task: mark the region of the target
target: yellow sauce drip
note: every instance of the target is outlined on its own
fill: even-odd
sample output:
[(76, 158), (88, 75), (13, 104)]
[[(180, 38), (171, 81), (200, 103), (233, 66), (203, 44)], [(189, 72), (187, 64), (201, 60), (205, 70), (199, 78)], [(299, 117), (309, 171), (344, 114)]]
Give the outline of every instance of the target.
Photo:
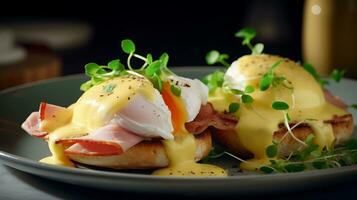
[[(273, 142), (273, 133), (278, 129), (278, 125), (284, 123), (284, 113), (271, 108), (273, 101), (284, 101), (288, 103), (290, 107), (288, 112), (292, 122), (296, 123), (304, 120), (312, 129), (315, 136), (314, 143), (318, 144), (320, 148), (330, 148), (335, 138), (333, 132), (331, 124), (322, 122), (330, 119), (335, 115), (340, 116), (348, 113), (343, 110), (325, 101), (323, 92), (319, 84), (300, 66), (292, 61), (275, 56), (265, 55), (250, 56), (242, 57), (231, 66), (236, 68), (238, 73), (230, 76), (245, 76), (245, 85), (251, 85), (257, 88), (252, 95), (254, 101), (251, 106), (241, 106), (239, 110), (236, 114), (240, 121), (235, 128), (237, 136), (237, 143), (245, 149), (252, 153), (255, 157), (240, 165), (241, 169), (253, 171), (258, 169), (262, 165), (267, 164), (269, 160), (266, 155), (265, 150)], [(290, 83), (293, 87), (293, 91), (281, 85), (264, 91), (259, 90), (259, 82), (263, 74), (267, 72), (268, 68), (279, 60), (284, 60), (274, 71), (275, 75), (279, 76), (283, 75)], [(215, 109), (221, 112), (228, 109), (230, 103), (239, 101), (239, 96), (232, 100), (232, 97), (226, 98), (219, 97), (220, 93), (225, 93), (221, 88), (209, 97), (209, 99)], [(235, 86), (229, 82), (230, 86)]]
[(86, 135), (96, 129), (101, 127), (107, 123), (138, 93), (145, 96), (148, 100), (153, 100), (154, 89), (151, 83), (146, 78), (130, 75), (115, 78), (97, 85), (91, 88), (82, 95), (76, 103), (66, 109), (68, 110), (57, 114), (56, 120), (45, 120), (44, 126), (46, 130), (50, 130), (49, 134), (47, 137), (49, 148), (52, 154), (53, 155), (40, 160), (40, 162), (57, 165), (73, 167), (74, 165), (64, 153), (65, 148), (62, 144), (58, 144), (57, 141), (70, 138), (82, 136)]
[(187, 114), (184, 107), (183, 103), (181, 99), (171, 94), (170, 89), (170, 85), (165, 82), (162, 95), (172, 114), (172, 118), (174, 126), (174, 130), (175, 140), (164, 140), (163, 143), (166, 153), (170, 163), (168, 167), (154, 171), (152, 175), (167, 176), (228, 176), (224, 169), (213, 165), (196, 163), (196, 157), (195, 159), (197, 145), (195, 139), (193, 135), (187, 132), (185, 128), (184, 124), (187, 118)]
[(195, 161), (196, 143), (193, 135), (188, 133), (174, 138), (176, 140), (164, 140), (163, 144), (165, 148), (167, 156), (168, 156), (170, 163), (169, 167), (168, 167), (154, 171), (153, 175), (168, 176), (227, 176), (225, 170), (219, 167), (213, 165), (196, 163)]

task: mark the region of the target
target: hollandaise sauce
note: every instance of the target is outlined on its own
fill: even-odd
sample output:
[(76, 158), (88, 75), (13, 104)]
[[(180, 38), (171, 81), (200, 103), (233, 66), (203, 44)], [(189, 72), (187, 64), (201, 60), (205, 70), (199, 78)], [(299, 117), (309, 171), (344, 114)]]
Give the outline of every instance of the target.
[(65, 154), (65, 145), (59, 141), (82, 136), (84, 136), (108, 123), (114, 116), (118, 112), (138, 93), (145, 96), (149, 100), (153, 100), (154, 89), (151, 83), (145, 78), (132, 75), (128, 75), (119, 77), (106, 81), (91, 88), (82, 95), (77, 102), (65, 109), (57, 111), (53, 115), (56, 119), (51, 118), (45, 119), (41, 121), (41, 129), (50, 132), (46, 139), (47, 139), (52, 156), (45, 158), (39, 161), (44, 163), (74, 167), (74, 165)]
[(185, 128), (184, 123), (186, 122), (187, 116), (182, 100), (178, 97), (173, 95), (170, 91), (170, 84), (165, 83), (163, 89), (162, 95), (171, 112), (172, 116), (172, 121), (174, 129), (175, 140), (164, 140), (163, 143), (166, 153), (170, 163), (168, 167), (154, 171), (152, 175), (169, 176), (228, 176), (224, 169), (213, 165), (196, 163), (195, 154), (196, 156), (197, 145), (195, 139), (193, 135), (187, 132)]
[[(241, 164), (242, 169), (253, 171), (259, 169), (262, 165), (267, 164), (269, 160), (266, 155), (266, 148), (273, 143), (273, 133), (279, 129), (279, 125), (283, 124), (286, 116), (282, 111), (274, 110), (271, 106), (274, 101), (283, 101), (289, 104), (289, 108), (288, 112), (292, 123), (304, 122), (310, 126), (315, 136), (314, 143), (318, 144), (320, 148), (330, 148), (335, 138), (331, 124), (323, 122), (332, 118), (336, 115), (340, 116), (348, 113), (345, 111), (325, 101), (324, 94), (321, 87), (313, 77), (300, 66), (294, 62), (277, 56), (263, 55), (256, 55), (254, 56), (245, 56), (234, 62), (226, 74), (226, 84), (232, 88), (243, 89), (242, 85), (251, 85), (258, 89), (250, 95), (254, 98), (254, 102), (250, 105), (241, 106), (236, 113), (239, 122), (236, 127), (236, 142), (246, 150), (252, 153), (255, 157)], [(259, 90), (259, 82), (262, 77), (274, 63), (279, 62), (277, 61), (282, 60), (279, 66), (274, 69), (275, 76), (285, 77), (288, 85), (279, 84), (264, 91)], [(227, 109), (230, 103), (240, 101), (240, 96), (226, 93), (220, 88), (212, 95), (209, 98), (215, 109), (222, 112)], [(229, 96), (224, 98), (221, 96)]]

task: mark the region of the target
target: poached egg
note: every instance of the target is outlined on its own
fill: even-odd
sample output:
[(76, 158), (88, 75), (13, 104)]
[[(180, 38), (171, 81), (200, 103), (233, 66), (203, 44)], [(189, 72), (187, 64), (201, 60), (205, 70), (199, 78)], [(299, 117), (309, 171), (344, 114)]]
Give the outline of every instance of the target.
[[(313, 130), (315, 137), (314, 142), (319, 145), (320, 149), (325, 148), (331, 148), (334, 140), (334, 136), (331, 124), (324, 123), (324, 120), (330, 119), (335, 115), (345, 115), (345, 111), (325, 101), (324, 94), (320, 85), (313, 77), (298, 64), (290, 60), (276, 56), (261, 54), (263, 55), (249, 55), (241, 57), (231, 65), (225, 74), (223, 86), (210, 95), (209, 100), (213, 105), (215, 109), (221, 112), (228, 111), (229, 103), (236, 102), (242, 103), (239, 109), (235, 114), (239, 120), (235, 128), (236, 135), (235, 142), (245, 150), (253, 154), (253, 158), (241, 164), (242, 169), (253, 171), (258, 169), (262, 166), (269, 163), (269, 159), (266, 154), (266, 148), (273, 143), (273, 133), (279, 129), (279, 125), (284, 124), (286, 115), (283, 111), (272, 109), (272, 103), (276, 101), (281, 101), (286, 102), (289, 106), (287, 112), (293, 123), (303, 122), (308, 124)], [(271, 87), (264, 91), (259, 90), (259, 83), (264, 74), (268, 72), (272, 65), (279, 62), (281, 63), (273, 70), (274, 75), (278, 77), (284, 77), (285, 82)], [(236, 95), (226, 91), (225, 88), (244, 90), (249, 85), (255, 88), (254, 92), (250, 94), (254, 100), (250, 105), (245, 105), (241, 102), (240, 95)]]

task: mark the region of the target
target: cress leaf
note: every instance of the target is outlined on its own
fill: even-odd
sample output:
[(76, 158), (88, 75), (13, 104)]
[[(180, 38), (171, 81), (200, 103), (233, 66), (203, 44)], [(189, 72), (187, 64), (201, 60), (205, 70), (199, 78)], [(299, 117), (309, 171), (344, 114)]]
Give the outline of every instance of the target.
[(167, 53), (163, 53), (160, 57), (159, 59), (161, 62), (162, 66), (165, 66), (166, 67), (168, 63), (169, 59), (169, 55)]
[(174, 85), (171, 85), (170, 89), (173, 94), (178, 97), (182, 96), (181, 95), (181, 88)]
[(250, 44), (250, 42), (256, 35), (256, 31), (254, 29), (250, 28), (244, 28), (235, 33), (235, 37), (243, 38), (242, 44), (245, 45)]
[(129, 39), (126, 39), (122, 41), (121, 44), (122, 49), (125, 53), (130, 54), (135, 52), (135, 45), (133, 41)]
[(151, 54), (147, 54), (146, 60), (147, 58), (147, 62), (149, 65), (153, 62), (153, 58)]
[(119, 59), (118, 59), (114, 60), (113, 60), (108, 63), (108, 67), (113, 70), (116, 71), (121, 71), (125, 69), (124, 65), (122, 63), (121, 64)]
[(253, 48), (253, 55), (257, 55), (262, 53), (264, 49), (264, 44), (260, 43), (257, 43)]
[(98, 64), (94, 63), (89, 63), (85, 65), (85, 74), (88, 76), (95, 76), (97, 72), (100, 68), (100, 66)]
[(220, 54), (217, 50), (213, 50), (209, 52), (208, 52), (205, 58), (207, 63), (207, 64), (212, 65), (218, 62), (220, 55)]
[(242, 102), (245, 104), (250, 104), (254, 102), (254, 99), (249, 95), (245, 94), (241, 96)]
[(237, 112), (240, 107), (240, 104), (236, 103), (231, 103), (229, 106), (229, 113), (233, 113)]
[(270, 158), (276, 157), (278, 153), (278, 145), (276, 144), (271, 144), (273, 145), (269, 145), (266, 149), (266, 155)]
[(162, 62), (159, 60), (152, 62), (145, 70), (145, 75), (149, 76), (150, 77), (154, 75), (155, 73), (158, 74), (159, 74), (160, 68), (161, 70)]
[(255, 89), (253, 86), (249, 85), (247, 85), (244, 91), (246, 93), (252, 93), (256, 90)]
[(274, 101), (272, 104), (272, 108), (276, 110), (285, 110), (289, 109), (289, 105), (286, 103), (282, 101)]
[(332, 79), (338, 83), (343, 77), (346, 72), (346, 70), (342, 70), (334, 69), (331, 74), (330, 77)]

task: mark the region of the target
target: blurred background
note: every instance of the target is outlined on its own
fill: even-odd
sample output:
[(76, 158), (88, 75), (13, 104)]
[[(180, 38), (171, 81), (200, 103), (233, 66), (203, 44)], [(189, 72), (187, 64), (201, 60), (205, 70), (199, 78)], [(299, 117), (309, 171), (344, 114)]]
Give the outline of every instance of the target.
[(278, 54), (296, 61), (311, 62), (321, 73), (328, 74), (332, 68), (341, 68), (350, 70), (346, 75), (357, 78), (357, 0), (267, 0), (245, 0), (229, 3), (222, 1), (199, 3), (175, 1), (155, 2), (151, 1), (141, 2), (102, 1), (75, 3), (67, 0), (63, 1), (54, 0), (46, 3), (27, 2), (21, 3), (22, 10), (18, 11), (18, 2), (9, 2), (9, 8), (5, 8), (0, 19), (0, 89), (25, 82), (63, 75), (82, 73), (84, 65), (89, 62), (105, 64), (110, 60), (120, 57), (124, 59), (126, 55), (121, 52), (120, 43), (122, 39), (129, 38), (136, 43), (138, 53), (146, 54), (151, 52), (155, 57), (166, 51), (170, 56), (169, 66), (189, 66), (206, 65), (204, 57), (209, 50), (216, 49), (223, 53), (231, 54), (231, 62), (250, 51), (241, 45), (241, 40), (234, 37), (234, 33), (244, 27), (251, 27), (257, 30), (257, 36), (253, 41), (265, 43), (265, 52), (271, 54)]

